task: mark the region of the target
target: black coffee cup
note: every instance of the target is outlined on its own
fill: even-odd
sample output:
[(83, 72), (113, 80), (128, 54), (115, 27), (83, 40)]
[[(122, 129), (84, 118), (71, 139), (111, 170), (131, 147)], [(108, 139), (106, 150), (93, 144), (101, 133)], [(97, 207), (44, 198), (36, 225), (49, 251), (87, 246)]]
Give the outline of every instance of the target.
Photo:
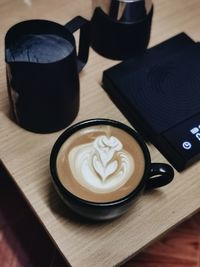
[[(5, 55), (7, 78), (8, 89), (11, 106), (12, 111), (16, 122), (22, 127), (33, 132), (44, 133), (54, 132), (64, 128), (70, 124), (75, 118), (79, 110), (79, 79), (78, 72), (83, 68), (86, 63), (88, 58), (90, 33), (89, 22), (85, 19), (79, 16), (73, 19), (64, 26), (54, 22), (45, 20), (32, 20), (20, 22), (9, 29), (5, 37)], [(77, 56), (75, 40), (72, 33), (80, 28), (79, 49), (78, 56)]]
[[(163, 186), (168, 184), (173, 180), (174, 172), (170, 165), (162, 163), (151, 163), (150, 155), (147, 146), (141, 137), (131, 128), (119, 122), (107, 119), (92, 119), (81, 122), (74, 125), (64, 131), (55, 143), (51, 152), (50, 161), (50, 167), (53, 183), (58, 193), (66, 205), (75, 212), (84, 217), (96, 220), (105, 220), (114, 218), (120, 216), (128, 210), (134, 202), (137, 197), (143, 193), (144, 189), (151, 189)], [(88, 140), (81, 143), (80, 141), (88, 137), (96, 141), (97, 139), (92, 134), (99, 136), (98, 131), (105, 131), (112, 132), (116, 136), (123, 136), (125, 133), (125, 138), (121, 138), (126, 153), (130, 156), (126, 150), (133, 146), (132, 150), (135, 154), (134, 159), (134, 165), (127, 163), (127, 159), (121, 148), (117, 145), (115, 138), (112, 146), (108, 144), (111, 137), (107, 139), (103, 136), (105, 142), (100, 141), (99, 143), (104, 152), (106, 151), (105, 147), (106, 141), (109, 148), (106, 153), (110, 154), (112, 147), (115, 147), (116, 151), (115, 159), (121, 157), (123, 165), (117, 164), (109, 158), (108, 162), (109, 168), (115, 164), (116, 169), (114, 174), (118, 180), (123, 171), (128, 174), (128, 166), (134, 166), (134, 170), (129, 179), (122, 186), (102, 195), (100, 192), (92, 192), (90, 196), (98, 199), (96, 201), (91, 200), (87, 190), (84, 184), (78, 185), (72, 176), (72, 187), (67, 185), (70, 181), (72, 172), (68, 173), (69, 169), (73, 169), (72, 164), (61, 170), (63, 162), (70, 158), (76, 161), (81, 154), (84, 158), (79, 158), (80, 165), (75, 164), (80, 174), (83, 169), (86, 179), (90, 176), (87, 167), (96, 159), (92, 156), (92, 160), (87, 164), (87, 159), (93, 154), (89, 150)], [(76, 153), (78, 143), (80, 144), (78, 158)], [(120, 197), (113, 196), (116, 192), (123, 195)], [(98, 175), (98, 169), (95, 168), (94, 175)], [(110, 171), (111, 176), (108, 176), (108, 182), (114, 182), (109, 180), (113, 174)], [(130, 186), (130, 191), (122, 192)], [(107, 200), (107, 198), (117, 198), (112, 200)], [(63, 172), (66, 177), (61, 178)], [(137, 177), (139, 177), (138, 182), (135, 183)], [(138, 152), (133, 150), (139, 148)], [(143, 156), (141, 161), (140, 153)], [(73, 187), (77, 193), (73, 192)], [(105, 163), (105, 156), (103, 158)], [(74, 148), (74, 143), (76, 148)], [(80, 192), (78, 188), (80, 187)]]
[(150, 37), (151, 28), (153, 12), (152, 0), (103, 0), (92, 0), (93, 4), (93, 14), (91, 20), (91, 45), (94, 50), (101, 55), (107, 58), (118, 60), (124, 60), (142, 53), (144, 52), (148, 45)]

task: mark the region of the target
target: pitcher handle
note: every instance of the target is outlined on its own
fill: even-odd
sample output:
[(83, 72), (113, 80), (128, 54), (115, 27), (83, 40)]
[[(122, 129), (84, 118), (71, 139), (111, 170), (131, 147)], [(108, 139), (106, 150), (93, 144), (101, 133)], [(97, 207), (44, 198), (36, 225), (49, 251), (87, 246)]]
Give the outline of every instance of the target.
[(89, 53), (90, 41), (90, 22), (86, 19), (80, 16), (77, 16), (72, 19), (72, 20), (68, 22), (65, 26), (71, 33), (73, 33), (79, 29), (80, 29), (79, 42), (78, 56), (77, 61), (78, 69), (79, 73), (83, 68), (87, 62)]

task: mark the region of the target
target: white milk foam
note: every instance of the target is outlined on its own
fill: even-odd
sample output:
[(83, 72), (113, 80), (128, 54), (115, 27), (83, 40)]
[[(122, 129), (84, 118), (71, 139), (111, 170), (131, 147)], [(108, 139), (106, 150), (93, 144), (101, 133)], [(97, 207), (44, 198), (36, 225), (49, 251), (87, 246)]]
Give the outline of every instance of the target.
[(119, 139), (113, 136), (109, 137), (105, 135), (101, 135), (96, 138), (93, 142), (77, 146), (70, 151), (69, 156), (69, 161), (71, 168), (72, 173), (76, 180), (84, 187), (94, 192), (103, 193), (108, 193), (116, 190), (125, 184), (129, 179), (133, 173), (135, 167), (133, 158), (127, 151), (123, 149), (123, 146)]

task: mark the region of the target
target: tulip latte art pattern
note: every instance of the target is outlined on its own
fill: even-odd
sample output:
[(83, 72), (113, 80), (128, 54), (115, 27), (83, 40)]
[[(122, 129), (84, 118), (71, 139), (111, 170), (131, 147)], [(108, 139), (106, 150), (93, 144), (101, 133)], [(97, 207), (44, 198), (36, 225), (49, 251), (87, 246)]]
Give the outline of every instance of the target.
[(84, 187), (94, 192), (105, 193), (111, 192), (118, 189), (126, 183), (134, 172), (134, 162), (133, 158), (127, 151), (123, 149), (123, 146), (119, 139), (113, 136), (109, 137), (105, 135), (101, 135), (96, 138), (93, 142), (76, 146), (70, 151), (69, 156), (69, 160), (71, 168), (73, 175), (77, 181), (79, 183)]

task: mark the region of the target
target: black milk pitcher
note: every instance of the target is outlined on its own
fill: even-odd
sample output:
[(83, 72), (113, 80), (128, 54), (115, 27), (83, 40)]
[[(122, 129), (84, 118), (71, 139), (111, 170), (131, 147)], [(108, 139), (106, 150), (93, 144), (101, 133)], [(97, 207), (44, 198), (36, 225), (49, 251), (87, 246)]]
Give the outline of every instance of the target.
[[(48, 133), (60, 130), (68, 126), (75, 118), (79, 110), (79, 73), (87, 62), (89, 49), (90, 35), (90, 30), (89, 21), (79, 16), (74, 18), (64, 26), (54, 22), (45, 20), (31, 20), (20, 22), (9, 29), (5, 37), (5, 54), (7, 81), (10, 102), (15, 121), (22, 127), (30, 131), (40, 133)], [(77, 56), (75, 40), (72, 33), (80, 28), (79, 49)]]

